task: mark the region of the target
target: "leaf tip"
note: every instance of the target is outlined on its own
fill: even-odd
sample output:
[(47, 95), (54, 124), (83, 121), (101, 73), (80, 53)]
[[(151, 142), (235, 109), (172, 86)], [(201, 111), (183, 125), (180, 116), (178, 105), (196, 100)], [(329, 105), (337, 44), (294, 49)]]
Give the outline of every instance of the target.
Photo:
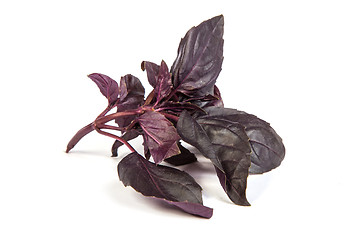
[(145, 61), (142, 61), (141, 63), (141, 67), (142, 71), (145, 71)]

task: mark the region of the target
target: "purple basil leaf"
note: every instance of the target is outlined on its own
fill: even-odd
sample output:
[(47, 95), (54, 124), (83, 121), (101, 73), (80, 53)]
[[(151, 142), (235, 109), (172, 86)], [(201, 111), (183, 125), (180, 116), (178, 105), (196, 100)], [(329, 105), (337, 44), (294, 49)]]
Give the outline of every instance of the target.
[(141, 64), (141, 68), (144, 72), (146, 69), (147, 76), (150, 84), (154, 89), (157, 85), (157, 77), (159, 73), (160, 66), (154, 63), (147, 61), (143, 61)]
[(130, 186), (145, 196), (158, 198), (168, 203), (178, 207), (184, 211), (191, 214), (207, 218), (211, 218), (213, 210), (210, 208), (203, 206), (201, 191), (202, 189), (190, 175), (183, 171), (169, 167), (154, 164), (148, 161), (138, 154), (136, 153), (131, 153), (122, 159), (118, 165), (118, 171), (119, 177), (125, 186)]
[(177, 123), (177, 130), (182, 140), (197, 148), (205, 157), (209, 158), (216, 167), (223, 171), (222, 165), (216, 150), (213, 145), (210, 138), (206, 132), (200, 124), (185, 110), (180, 115), (179, 119)]
[(281, 138), (270, 125), (270, 124), (260, 119), (253, 115), (234, 109), (214, 107), (210, 107), (205, 109), (209, 114), (201, 117), (201, 118), (205, 118), (209, 117), (213, 119), (215, 118), (224, 119), (234, 122), (239, 123), (245, 127), (245, 130), (249, 138), (252, 151), (251, 156), (251, 166), (249, 170), (250, 174), (258, 174), (270, 171), (280, 165), (285, 156), (285, 148)]
[(141, 115), (138, 119), (140, 125), (143, 130), (144, 134), (144, 138), (147, 146), (156, 164), (160, 163), (163, 160), (172, 156), (181, 153), (177, 145), (177, 141), (181, 139), (177, 133), (176, 129), (170, 121), (165, 118), (162, 114), (157, 112), (150, 111)]
[(119, 92), (119, 88), (117, 82), (109, 77), (103, 74), (95, 73), (88, 75), (89, 78), (94, 81), (100, 90), (100, 91), (108, 100), (109, 105), (114, 104), (116, 101), (118, 97)]
[[(136, 109), (143, 104), (144, 100), (144, 96), (145, 90), (139, 79), (129, 74), (121, 78), (119, 87), (120, 91), (119, 101), (117, 105), (117, 112), (121, 112), (132, 109)], [(127, 116), (125, 117), (116, 118), (115, 122), (121, 127), (125, 127), (129, 125), (137, 116)]]
[(179, 141), (178, 146), (179, 148), (181, 153), (177, 155), (175, 155), (169, 158), (165, 159), (165, 162), (169, 163), (175, 166), (179, 166), (191, 163), (198, 161), (197, 160), (196, 156), (183, 146), (182, 146), (180, 142)]
[[(214, 164), (221, 184), (223, 188), (229, 197), (235, 204), (247, 206), (250, 205), (246, 198), (246, 189), (248, 172), (250, 165), (250, 155), (251, 151), (248, 137), (245, 132), (244, 127), (237, 123), (234, 123), (226, 120), (206, 118), (202, 119), (195, 119), (188, 113), (185, 110), (180, 116), (177, 126), (178, 131), (183, 140), (196, 147), (206, 157), (210, 158)], [(216, 166), (215, 163), (220, 165), (220, 167)], [(216, 161), (212, 160), (216, 157)]]
[(173, 78), (173, 83), (178, 92), (199, 96), (203, 95), (212, 94), (215, 82), (220, 72), (223, 59), (223, 41), (224, 21), (224, 17), (221, 15), (203, 22), (199, 25), (190, 29), (180, 43), (178, 50), (178, 55), (172, 66), (171, 71)]
[(155, 94), (158, 102), (162, 99), (169, 95), (169, 94), (171, 91), (173, 84), (172, 86), (171, 76), (169, 72), (168, 68), (165, 62), (163, 61), (162, 61), (160, 66), (157, 78), (157, 82), (155, 88)]

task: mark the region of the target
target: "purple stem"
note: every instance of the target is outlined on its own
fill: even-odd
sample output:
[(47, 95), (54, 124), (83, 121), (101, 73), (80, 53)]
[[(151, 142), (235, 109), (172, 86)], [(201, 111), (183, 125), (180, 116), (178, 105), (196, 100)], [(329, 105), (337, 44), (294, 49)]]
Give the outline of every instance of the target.
[(116, 135), (103, 131), (96, 127), (95, 126), (95, 130), (99, 133), (106, 136), (113, 138), (121, 142), (129, 148), (131, 152), (136, 152), (136, 151), (127, 141), (120, 137)]
[(69, 142), (67, 146), (66, 153), (68, 153), (83, 137), (94, 130), (94, 124), (92, 123), (90, 123), (78, 131)]

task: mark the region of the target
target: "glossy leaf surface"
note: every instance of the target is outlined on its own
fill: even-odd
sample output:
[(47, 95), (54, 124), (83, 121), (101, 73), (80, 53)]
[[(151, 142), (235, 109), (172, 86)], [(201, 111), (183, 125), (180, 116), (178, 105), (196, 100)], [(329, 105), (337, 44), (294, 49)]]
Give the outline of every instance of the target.
[(87, 76), (94, 81), (100, 90), (101, 93), (108, 99), (108, 103), (111, 104), (115, 103), (118, 97), (119, 92), (119, 88), (117, 82), (106, 75), (98, 73), (94, 73)]
[(171, 157), (180, 153), (177, 143), (180, 138), (177, 133), (176, 129), (170, 121), (165, 118), (162, 114), (156, 112), (150, 111), (141, 115), (138, 119), (140, 125), (143, 130), (146, 146), (149, 150), (154, 160), (157, 164), (167, 158)]
[(177, 91), (191, 95), (203, 95), (212, 94), (215, 82), (220, 72), (223, 59), (223, 42), (224, 20), (223, 15), (218, 16), (203, 22), (199, 25), (190, 29), (181, 41), (179, 45), (177, 57), (172, 66), (171, 71), (173, 75), (173, 83)]
[(249, 138), (252, 151), (251, 154), (251, 162), (250, 173), (257, 174), (267, 172), (279, 166), (284, 158), (285, 154), (285, 148), (281, 138), (270, 125), (270, 124), (260, 119), (253, 115), (234, 109), (214, 107), (210, 107), (205, 109), (209, 115), (202, 116), (201, 118), (222, 119), (226, 119), (226, 120), (241, 124), (244, 128)]
[(131, 186), (137, 191), (148, 197), (155, 197), (163, 200), (170, 204), (176, 206), (186, 212), (206, 218), (210, 218), (212, 215), (213, 209), (203, 206), (201, 191), (202, 189), (190, 175), (185, 172), (172, 168), (155, 164), (148, 161), (138, 154), (136, 153), (131, 153), (121, 160), (118, 166), (118, 171), (119, 177), (125, 186)]

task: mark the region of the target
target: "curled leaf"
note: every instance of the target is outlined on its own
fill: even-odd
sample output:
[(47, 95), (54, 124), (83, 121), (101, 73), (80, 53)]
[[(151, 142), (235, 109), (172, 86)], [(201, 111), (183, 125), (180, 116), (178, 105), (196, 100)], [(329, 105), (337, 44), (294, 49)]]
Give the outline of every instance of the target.
[(151, 86), (154, 88), (157, 86), (157, 77), (159, 73), (160, 66), (154, 63), (147, 61), (143, 61), (141, 64), (141, 68), (144, 72), (146, 70), (148, 80)]
[(100, 90), (100, 91), (108, 100), (109, 105), (115, 103), (118, 97), (119, 92), (119, 88), (117, 82), (106, 75), (98, 73), (94, 73), (87, 76), (94, 81)]

